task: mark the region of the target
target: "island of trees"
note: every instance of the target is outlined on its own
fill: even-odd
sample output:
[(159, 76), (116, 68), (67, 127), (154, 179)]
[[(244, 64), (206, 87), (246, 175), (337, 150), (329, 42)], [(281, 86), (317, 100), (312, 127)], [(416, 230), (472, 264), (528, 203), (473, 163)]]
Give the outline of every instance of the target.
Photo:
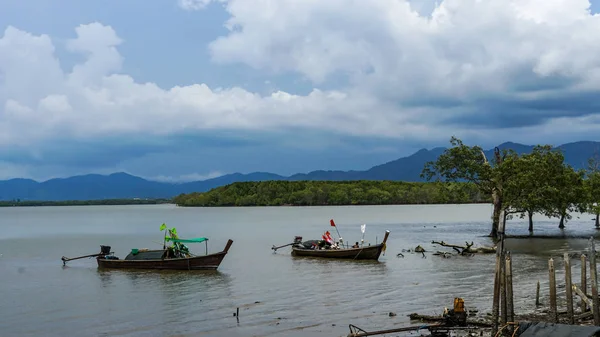
[(366, 205), (492, 203), (494, 207), (491, 236), (496, 237), (501, 214), (508, 218), (516, 216), (529, 219), (529, 231), (533, 233), (533, 214), (559, 218), (559, 228), (564, 228), (574, 211), (591, 213), (595, 215), (596, 227), (600, 228), (600, 161), (598, 156), (591, 157), (586, 169), (577, 170), (565, 163), (563, 152), (549, 145), (538, 145), (529, 153), (519, 154), (509, 149), (501, 151), (497, 148), (493, 158), (487, 158), (480, 146), (467, 146), (459, 139), (452, 137), (451, 146), (434, 162), (426, 163), (421, 176), (429, 182), (365, 181), (274, 181), (233, 183), (202, 193), (181, 194), (172, 201), (179, 206), (268, 206), (291, 205), (297, 206), (320, 205)]
[(356, 181), (281, 181), (248, 182), (238, 182), (216, 188), (204, 193), (182, 194), (173, 199), (178, 206), (275, 206), (356, 205), (420, 204), (449, 204), (472, 203), (487, 203), (491, 202), (490, 196), (480, 192), (476, 184), (457, 182), (448, 183), (444, 182), (430, 182), (368, 181), (364, 180)]

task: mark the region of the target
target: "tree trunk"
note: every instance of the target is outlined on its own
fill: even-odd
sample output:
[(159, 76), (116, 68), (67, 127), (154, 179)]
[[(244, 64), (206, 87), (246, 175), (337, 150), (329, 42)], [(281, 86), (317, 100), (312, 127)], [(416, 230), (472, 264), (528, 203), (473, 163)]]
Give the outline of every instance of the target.
[(529, 232), (532, 233), (533, 233), (533, 221), (532, 216), (533, 218), (533, 212), (529, 210), (526, 212), (528, 213), (529, 227)]
[(596, 214), (595, 222), (595, 226), (596, 228), (600, 228), (600, 211), (597, 211)]
[(502, 199), (499, 197), (497, 192), (492, 193), (493, 205), (492, 228), (489, 236), (495, 239), (496, 238), (498, 237), (498, 228), (501, 220), (500, 218), (502, 207)]
[(561, 214), (561, 216), (559, 226), (560, 229), (564, 229), (565, 227), (564, 221), (565, 223), (566, 214)]

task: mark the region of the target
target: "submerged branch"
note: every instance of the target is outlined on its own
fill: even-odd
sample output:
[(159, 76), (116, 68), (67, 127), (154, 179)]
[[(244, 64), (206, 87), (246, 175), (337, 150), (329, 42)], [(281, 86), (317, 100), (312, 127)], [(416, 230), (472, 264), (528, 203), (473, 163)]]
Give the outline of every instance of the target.
[(458, 245), (445, 243), (444, 241), (439, 242), (437, 241), (433, 241), (430, 243), (439, 245), (444, 247), (448, 247), (454, 249), (457, 253), (461, 255), (478, 253), (483, 254), (491, 254), (496, 252), (496, 247), (477, 247), (473, 248), (473, 242), (469, 243), (467, 241), (465, 246)]

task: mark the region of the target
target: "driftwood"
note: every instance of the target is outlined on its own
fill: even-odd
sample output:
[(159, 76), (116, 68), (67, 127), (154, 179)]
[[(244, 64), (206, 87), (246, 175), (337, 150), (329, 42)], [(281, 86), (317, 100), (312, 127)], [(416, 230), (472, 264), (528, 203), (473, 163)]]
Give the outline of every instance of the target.
[(438, 251), (434, 253), (433, 254), (433, 255), (438, 256), (442, 256), (444, 258), (450, 258), (452, 254), (450, 252), (446, 252)]
[(411, 320), (418, 320), (424, 322), (437, 322), (442, 321), (445, 319), (441, 316), (426, 315), (422, 315), (417, 313), (411, 313), (409, 316)]
[(444, 247), (448, 247), (454, 249), (458, 254), (462, 255), (479, 253), (482, 254), (491, 254), (496, 252), (496, 247), (473, 247), (473, 242), (469, 243), (465, 241), (466, 245), (464, 246), (457, 245), (445, 243), (444, 241), (439, 242), (437, 241), (433, 241), (430, 243), (439, 245)]
[[(425, 257), (426, 259), (425, 252), (426, 252), (424, 248), (422, 246), (418, 245), (414, 250), (408, 249), (402, 249), (402, 252), (416, 253), (420, 253), (424, 259)], [(401, 253), (399, 253), (398, 252), (397, 257), (403, 257), (405, 256)]]

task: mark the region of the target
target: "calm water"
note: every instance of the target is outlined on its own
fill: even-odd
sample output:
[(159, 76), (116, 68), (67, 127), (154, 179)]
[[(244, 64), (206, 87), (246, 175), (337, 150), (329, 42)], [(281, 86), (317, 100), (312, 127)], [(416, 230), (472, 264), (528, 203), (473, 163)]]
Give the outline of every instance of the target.
[[(426, 250), (438, 250), (429, 243), (434, 239), (460, 244), (468, 240), (478, 245), (491, 245), (488, 238), (491, 207), (486, 205), (336, 207), (212, 208), (180, 208), (170, 205), (144, 206), (0, 208), (0, 332), (4, 336), (346, 336), (350, 324), (373, 330), (409, 324), (408, 313), (439, 314), (444, 306), (450, 307), (455, 296), (463, 297), (468, 308), (476, 307), (482, 312), (490, 311), (495, 256), (454, 257), (449, 259), (405, 253), (405, 258), (396, 257), (397, 253), (421, 244)], [(209, 252), (221, 251), (229, 237), (235, 242), (217, 272), (101, 271), (92, 258), (73, 261), (63, 268), (60, 257), (98, 253), (100, 244), (109, 245), (121, 259), (133, 248), (159, 248), (162, 244), (159, 226), (163, 222), (176, 227), (182, 237), (210, 237)], [(542, 281), (542, 295), (546, 296), (548, 256), (559, 257), (563, 252), (586, 250), (586, 239), (520, 240), (506, 242), (514, 257), (515, 310), (533, 309), (536, 281)], [(327, 229), (337, 236), (329, 221), (333, 217), (344, 239), (354, 242), (360, 239), (360, 224), (367, 223), (366, 242), (381, 241), (386, 229), (391, 231), (386, 254), (378, 262), (334, 261), (291, 257), (289, 246), (273, 253), (270, 246), (289, 243), (296, 234), (308, 239), (317, 238)], [(584, 215), (568, 223), (566, 233), (595, 234), (590, 215)], [(559, 233), (556, 220), (540, 219), (536, 222), (537, 232)], [(526, 234), (527, 224), (513, 219), (508, 225), (507, 232)], [(573, 262), (573, 279), (579, 280), (579, 263)], [(203, 253), (204, 245), (192, 245), (192, 251)], [(563, 281), (562, 265), (559, 261), (557, 279)], [(238, 306), (240, 310), (239, 324), (232, 315)], [(390, 311), (397, 313), (395, 317), (387, 316)]]

